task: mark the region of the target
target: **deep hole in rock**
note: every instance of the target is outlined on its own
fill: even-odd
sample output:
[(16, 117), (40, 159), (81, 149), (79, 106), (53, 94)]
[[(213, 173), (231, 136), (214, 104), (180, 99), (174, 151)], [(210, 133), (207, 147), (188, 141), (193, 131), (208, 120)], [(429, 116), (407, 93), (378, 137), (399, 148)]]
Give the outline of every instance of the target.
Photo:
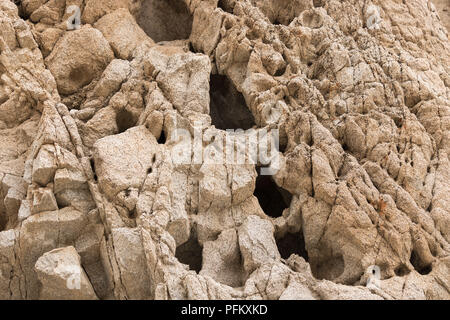
[(183, 0), (147, 0), (143, 2), (140, 11), (136, 13), (136, 21), (145, 32), (151, 38), (156, 42), (165, 41), (169, 41), (185, 39), (189, 38), (191, 32), (193, 19), (191, 13)]
[(258, 169), (258, 176), (256, 180), (256, 185), (254, 194), (257, 198), (261, 207), (266, 214), (271, 217), (275, 218), (280, 217), (285, 209), (289, 207), (292, 199), (292, 194), (277, 185), (274, 181), (271, 176), (265, 175), (260, 175), (260, 169)]
[(116, 117), (116, 122), (119, 132), (120, 133), (124, 132), (135, 125), (135, 120), (132, 114), (132, 113), (125, 109), (122, 109), (117, 112)]
[(427, 275), (428, 274), (432, 271), (432, 267), (431, 264), (424, 264), (414, 250), (413, 250), (411, 254), (410, 261), (413, 266), (417, 272), (423, 275)]
[(212, 75), (210, 79), (210, 113), (212, 120), (212, 124), (218, 129), (226, 130), (227, 129), (241, 129), (246, 130), (252, 128), (255, 124), (254, 118), (247, 106), (243, 95), (236, 89), (232, 83), (226, 76), (218, 75)]
[(235, 3), (234, 1), (226, 0), (219, 0), (218, 3), (218, 7), (222, 9), (224, 11), (229, 13), (233, 13)]
[(304, 237), (302, 232), (295, 233), (287, 233), (283, 236), (278, 239), (276, 239), (276, 243), (280, 254), (283, 259), (288, 259), (292, 254), (296, 254), (304, 258), (308, 262), (309, 260), (307, 251), (305, 245)]
[(23, 20), (27, 20), (29, 19), (29, 15), (25, 13), (25, 12), (22, 5), (22, 0), (13, 0), (14, 4), (18, 7), (18, 13), (19, 17), (23, 19)]
[(198, 242), (196, 235), (192, 232), (189, 240), (185, 243), (177, 247), (175, 255), (179, 262), (188, 265), (190, 269), (198, 273), (199, 273), (202, 267), (202, 248)]
[(164, 131), (165, 130), (161, 131), (161, 134), (158, 140), (157, 139), (158, 144), (165, 144), (166, 142), (166, 136)]

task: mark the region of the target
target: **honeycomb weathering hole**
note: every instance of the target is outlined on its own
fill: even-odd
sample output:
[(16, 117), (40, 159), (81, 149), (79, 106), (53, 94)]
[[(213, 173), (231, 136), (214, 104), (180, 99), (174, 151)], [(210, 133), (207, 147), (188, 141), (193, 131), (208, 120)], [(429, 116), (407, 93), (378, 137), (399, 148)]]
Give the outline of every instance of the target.
[(296, 233), (287, 233), (283, 236), (275, 240), (280, 254), (283, 259), (288, 259), (292, 254), (296, 254), (301, 257), (302, 257), (308, 262), (309, 260), (307, 251), (305, 247), (304, 237), (301, 231)]
[(235, 88), (233, 84), (226, 76), (218, 75), (212, 75), (210, 81), (210, 113), (213, 125), (218, 129), (226, 130), (227, 129), (241, 129), (246, 130), (255, 126), (255, 121), (253, 116), (247, 106), (243, 95)]
[(254, 194), (257, 198), (261, 207), (266, 214), (271, 217), (276, 218), (281, 216), (284, 210), (288, 208), (292, 199), (292, 195), (287, 191), (277, 185), (274, 181), (271, 176), (264, 175), (258, 174), (256, 181), (256, 185)]
[(185, 243), (177, 247), (175, 255), (179, 262), (189, 266), (189, 268), (197, 273), (199, 273), (202, 267), (202, 247), (195, 236), (191, 235), (190, 239)]
[(431, 264), (427, 264), (423, 262), (420, 258), (418, 254), (413, 250), (411, 254), (410, 261), (416, 271), (422, 275), (426, 275), (430, 273), (432, 271), (432, 267)]
[(136, 18), (137, 22), (150, 38), (156, 42), (166, 41), (180, 40), (189, 38), (191, 32), (193, 19), (191, 13), (183, 0), (148, 0), (143, 2), (142, 6), (136, 14)]

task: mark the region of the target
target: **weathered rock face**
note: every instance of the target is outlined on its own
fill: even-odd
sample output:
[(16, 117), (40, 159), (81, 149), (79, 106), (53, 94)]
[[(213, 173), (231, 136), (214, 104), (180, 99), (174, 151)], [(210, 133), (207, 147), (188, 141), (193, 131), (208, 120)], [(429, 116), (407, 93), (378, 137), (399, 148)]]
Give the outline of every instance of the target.
[(448, 40), (448, 2), (419, 0), (406, 1), (218, 0), (124, 0), (22, 1), (0, 0), (0, 299), (450, 299), (450, 44)]

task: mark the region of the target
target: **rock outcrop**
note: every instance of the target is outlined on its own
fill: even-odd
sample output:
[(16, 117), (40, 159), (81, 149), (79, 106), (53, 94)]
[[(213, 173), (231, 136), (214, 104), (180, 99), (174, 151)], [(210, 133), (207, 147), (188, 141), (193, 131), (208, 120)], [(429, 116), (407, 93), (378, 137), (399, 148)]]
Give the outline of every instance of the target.
[(323, 1), (309, 0), (74, 0), (68, 1), (0, 0), (0, 299), (450, 299), (450, 45), (446, 28), (449, 24), (446, 2), (422, 0)]

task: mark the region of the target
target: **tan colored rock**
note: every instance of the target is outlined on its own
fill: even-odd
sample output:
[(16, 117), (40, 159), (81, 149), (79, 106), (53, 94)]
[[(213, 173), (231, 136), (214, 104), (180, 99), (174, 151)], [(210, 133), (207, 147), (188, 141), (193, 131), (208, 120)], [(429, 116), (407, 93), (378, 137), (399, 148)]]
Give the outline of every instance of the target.
[(70, 247), (60, 248), (47, 252), (38, 259), (35, 266), (38, 278), (42, 286), (40, 292), (39, 298), (43, 300), (94, 300), (98, 299), (88, 278), (80, 263), (80, 257), (74, 247)]
[[(82, 1), (0, 0), (0, 299), (70, 298), (129, 299), (345, 299), (449, 299), (450, 201), (449, 43), (443, 1), (372, 1), (228, 0), (215, 1), (159, 0)], [(268, 130), (279, 138), (269, 148), (250, 138), (252, 132), (261, 134)], [(80, 8), (81, 26), (72, 31), (67, 25), (72, 4)], [(85, 285), (82, 292), (66, 287), (64, 281), (81, 272)], [(240, 163), (224, 156), (243, 147), (248, 152)], [(228, 135), (232, 128), (234, 137), (249, 138), (233, 145), (222, 143)]]
[(106, 39), (107, 39), (118, 58), (126, 60), (132, 58), (135, 48), (145, 42), (151, 45), (153, 42), (137, 24), (132, 16), (127, 9), (119, 9), (106, 15), (96, 22), (94, 27), (101, 31)]
[(81, 29), (66, 33), (58, 42), (52, 52), (46, 59), (46, 64), (54, 76), (61, 94), (71, 94), (87, 85), (95, 78), (99, 76), (114, 57), (112, 49), (99, 30), (89, 27), (85, 27)]
[(274, 230), (271, 223), (256, 216), (249, 216), (238, 230), (239, 244), (242, 256), (244, 268), (247, 274), (251, 274), (255, 269), (266, 263), (269, 263), (280, 258), (280, 256), (273, 236)]

